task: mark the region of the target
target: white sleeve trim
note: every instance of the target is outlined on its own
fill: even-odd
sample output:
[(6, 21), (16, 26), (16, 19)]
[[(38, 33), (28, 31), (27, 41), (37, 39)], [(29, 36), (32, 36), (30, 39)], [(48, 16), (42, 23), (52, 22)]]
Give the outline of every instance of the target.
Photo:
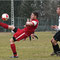
[(35, 21), (32, 21), (34, 24), (35, 27), (37, 24), (37, 22)]
[(57, 29), (54, 30), (60, 31), (60, 27), (59, 25)]
[(60, 26), (58, 26), (58, 30), (60, 30)]

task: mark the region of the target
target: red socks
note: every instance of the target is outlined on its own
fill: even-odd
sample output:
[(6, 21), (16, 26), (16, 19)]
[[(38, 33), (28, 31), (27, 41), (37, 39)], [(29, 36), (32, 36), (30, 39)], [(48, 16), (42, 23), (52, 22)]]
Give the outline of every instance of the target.
[(0, 26), (1, 26), (6, 29), (8, 29), (8, 25), (5, 23), (0, 22)]
[(14, 56), (18, 56), (17, 55), (15, 44), (11, 44), (11, 48), (14, 55)]

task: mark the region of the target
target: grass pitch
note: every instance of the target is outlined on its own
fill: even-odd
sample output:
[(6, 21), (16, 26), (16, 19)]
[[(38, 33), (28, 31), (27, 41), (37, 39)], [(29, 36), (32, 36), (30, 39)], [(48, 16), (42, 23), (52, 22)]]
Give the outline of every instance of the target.
[[(50, 55), (52, 52), (53, 51), (52, 46), (50, 41), (52, 37), (54, 34), (51, 33), (53, 32), (36, 32), (35, 34), (39, 37), (38, 41), (37, 39), (30, 41), (29, 41), (28, 37), (26, 41), (22, 40), (18, 42), (15, 42), (17, 50), (17, 52), (19, 56), (19, 58), (15, 59), (17, 58), (14, 59), (13, 57), (12, 59), (8, 57), (12, 56), (12, 52), (10, 48), (9, 40), (12, 36), (12, 34), (10, 33), (0, 33), (0, 60), (60, 60), (60, 57), (54, 56), (50, 56)], [(60, 44), (60, 43), (59, 42), (59, 44)]]

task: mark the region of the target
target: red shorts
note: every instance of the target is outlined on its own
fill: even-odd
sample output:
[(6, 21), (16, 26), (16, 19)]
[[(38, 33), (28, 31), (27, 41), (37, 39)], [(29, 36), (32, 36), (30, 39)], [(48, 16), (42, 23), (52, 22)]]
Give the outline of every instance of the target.
[(28, 37), (25, 32), (24, 30), (20, 30), (19, 27), (16, 32), (13, 36), (14, 41), (19, 41)]

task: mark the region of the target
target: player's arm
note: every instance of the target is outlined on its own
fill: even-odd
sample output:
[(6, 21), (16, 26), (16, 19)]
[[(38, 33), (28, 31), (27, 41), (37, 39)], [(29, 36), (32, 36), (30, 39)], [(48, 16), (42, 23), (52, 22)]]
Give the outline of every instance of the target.
[(28, 17), (27, 20), (28, 23), (30, 21)]
[(26, 25), (29, 26), (36, 26), (37, 24), (37, 22), (35, 21), (31, 21), (33, 22), (26, 22)]
[(25, 24), (24, 27), (28, 26), (32, 26), (34, 24), (30, 22), (26, 22), (26, 26)]
[[(30, 21), (27, 17), (27, 22), (31, 22)], [(23, 26), (26, 27), (26, 25)]]
[(34, 24), (31, 22), (26, 22), (26, 26), (32, 26)]
[(60, 30), (60, 26), (54, 25), (56, 26), (51, 26), (51, 28), (58, 30)]
[(53, 26), (52, 24), (51, 28), (56, 29), (58, 29), (58, 26), (56, 25)]

